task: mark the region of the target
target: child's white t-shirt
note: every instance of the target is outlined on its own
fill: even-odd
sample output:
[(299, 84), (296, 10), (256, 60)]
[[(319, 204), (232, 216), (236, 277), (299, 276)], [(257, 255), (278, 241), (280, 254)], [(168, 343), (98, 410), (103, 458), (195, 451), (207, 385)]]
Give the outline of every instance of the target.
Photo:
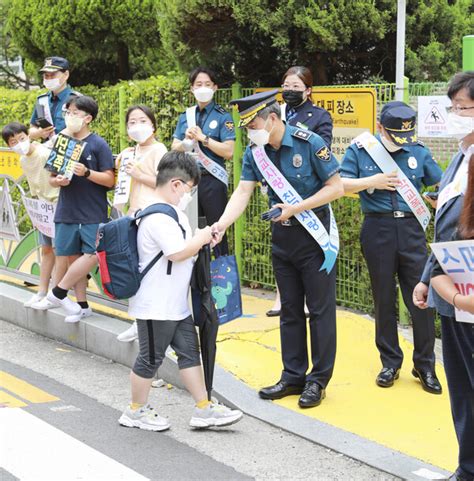
[(188, 302), (188, 294), (194, 261), (192, 257), (180, 262), (172, 262), (171, 273), (168, 275), (168, 256), (181, 251), (185, 248), (185, 242), (193, 236), (187, 216), (179, 209), (173, 206), (178, 214), (179, 222), (186, 232), (186, 240), (183, 236), (182, 230), (174, 219), (165, 214), (151, 214), (141, 220), (138, 229), (137, 241), (139, 257), (139, 272), (143, 270), (159, 252), (163, 250), (163, 255), (142, 280), (140, 287), (136, 295), (129, 299), (129, 308), (128, 312), (130, 316), (139, 319), (169, 320), (178, 321), (186, 318), (191, 314)]

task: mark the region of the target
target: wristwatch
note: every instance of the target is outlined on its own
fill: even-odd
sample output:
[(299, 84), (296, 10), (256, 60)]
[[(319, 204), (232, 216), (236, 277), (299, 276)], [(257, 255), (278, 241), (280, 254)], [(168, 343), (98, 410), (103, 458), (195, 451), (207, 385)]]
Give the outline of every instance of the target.
[(88, 168), (86, 168), (86, 170), (84, 174), (84, 177), (87, 178), (91, 175), (91, 170)]
[(203, 143), (203, 145), (207, 147), (209, 143), (209, 135), (206, 135), (206, 136), (202, 143)]

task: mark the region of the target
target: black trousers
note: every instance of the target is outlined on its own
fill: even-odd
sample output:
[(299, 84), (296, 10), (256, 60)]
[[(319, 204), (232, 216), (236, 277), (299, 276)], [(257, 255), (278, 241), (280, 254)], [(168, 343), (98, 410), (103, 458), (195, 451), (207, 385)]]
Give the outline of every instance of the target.
[[(203, 174), (198, 189), (198, 215), (206, 217), (207, 224), (211, 225), (219, 220), (224, 211), (227, 204), (227, 188), (225, 184), (210, 174)], [(219, 251), (220, 255), (228, 255), (228, 243), (226, 235), (225, 235), (219, 245)]]
[(421, 276), (427, 257), (426, 240), (424, 232), (416, 218), (368, 217), (363, 222), (360, 239), (363, 253), (368, 267), (375, 307), (376, 335), (376, 343), (383, 366), (398, 369), (402, 366), (403, 356), (398, 339), (396, 303), (396, 287), (395, 276), (397, 275), (404, 302), (410, 313), (413, 325), (414, 346), (413, 361), (416, 368), (424, 371), (434, 369), (435, 358), (434, 353), (435, 332), (434, 327), (434, 312), (430, 309), (421, 310), (412, 303), (412, 293)]
[(443, 357), (448, 386), (453, 421), (459, 445), (458, 473), (468, 479), (474, 480), (474, 324), (456, 322), (455, 318), (441, 316)]
[[(277, 283), (280, 289), (281, 301), (280, 331), (283, 368), (281, 379), (292, 384), (302, 385), (307, 381), (315, 381), (325, 388), (331, 379), (334, 367), (336, 351), (336, 265), (329, 275), (319, 270), (324, 261), (324, 253), (315, 241), (302, 226), (285, 227), (276, 222), (272, 229), (272, 261)], [(305, 298), (310, 315), (309, 324), (312, 367), (308, 373), (307, 323), (304, 310)], [(329, 224), (329, 215), (321, 219), (327, 229)]]

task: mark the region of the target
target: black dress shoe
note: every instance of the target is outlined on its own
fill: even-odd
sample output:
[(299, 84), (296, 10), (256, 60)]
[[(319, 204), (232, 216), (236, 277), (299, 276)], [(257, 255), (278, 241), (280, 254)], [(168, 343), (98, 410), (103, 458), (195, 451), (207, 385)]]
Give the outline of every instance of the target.
[(399, 378), (400, 369), (388, 368), (384, 367), (377, 376), (376, 380), (376, 384), (381, 387), (389, 387), (393, 386), (395, 380)]
[(434, 371), (433, 372), (429, 371), (423, 371), (413, 368), (412, 373), (413, 376), (419, 379), (423, 389), (428, 392), (434, 394), (442, 394), (442, 387)]
[(460, 471), (455, 471), (448, 479), (448, 481), (473, 481), (474, 479), (474, 478), (469, 478), (465, 476), (461, 473), (458, 472)]
[(321, 404), (322, 401), (325, 397), (325, 389), (320, 386), (317, 382), (312, 381), (308, 381), (305, 385), (304, 389), (299, 399), (298, 403), (300, 408), (306, 408), (315, 407)]
[(259, 396), (263, 399), (272, 399), (270, 400), (280, 399), (287, 396), (297, 394), (301, 394), (303, 390), (303, 385), (293, 385), (288, 383), (284, 381), (280, 381), (274, 385), (262, 388), (259, 392)]
[(269, 317), (275, 317), (280, 316), (281, 312), (281, 310), (279, 310), (271, 309), (266, 312), (266, 316)]

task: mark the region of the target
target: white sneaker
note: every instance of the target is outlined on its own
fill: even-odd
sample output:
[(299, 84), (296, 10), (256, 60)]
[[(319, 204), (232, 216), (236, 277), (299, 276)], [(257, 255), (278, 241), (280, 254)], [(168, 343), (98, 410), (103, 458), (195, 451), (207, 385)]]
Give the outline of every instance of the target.
[(69, 323), (76, 323), (80, 321), (81, 319), (92, 316), (93, 312), (91, 308), (89, 307), (87, 308), (81, 308), (81, 312), (79, 314), (75, 314), (71, 315), (65, 317), (64, 322)]
[(128, 406), (119, 419), (119, 424), (126, 427), (136, 427), (140, 429), (151, 431), (163, 431), (170, 428), (170, 424), (167, 419), (161, 416), (148, 404), (134, 411)]
[(49, 300), (48, 301), (47, 295), (40, 300), (34, 303), (30, 306), (32, 309), (39, 310), (47, 310), (52, 308), (59, 307), (54, 303)]
[(215, 403), (213, 402), (203, 409), (195, 407), (192, 418), (191, 419), (189, 425), (194, 428), (208, 428), (214, 426), (218, 427), (227, 426), (236, 423), (241, 420), (243, 413), (238, 410), (232, 410), (221, 404)]
[(131, 342), (137, 339), (138, 339), (137, 324), (135, 321), (129, 328), (117, 336), (117, 340), (123, 342)]
[(42, 300), (47, 295), (43, 294), (36, 293), (28, 299), (23, 305), (25, 307), (31, 307), (33, 303), (34, 304)]
[(66, 296), (64, 299), (60, 299), (55, 296), (52, 291), (49, 291), (46, 296), (47, 300), (51, 302), (55, 307), (61, 307), (65, 310), (68, 315), (80, 314), (81, 308), (78, 303), (73, 301)]

